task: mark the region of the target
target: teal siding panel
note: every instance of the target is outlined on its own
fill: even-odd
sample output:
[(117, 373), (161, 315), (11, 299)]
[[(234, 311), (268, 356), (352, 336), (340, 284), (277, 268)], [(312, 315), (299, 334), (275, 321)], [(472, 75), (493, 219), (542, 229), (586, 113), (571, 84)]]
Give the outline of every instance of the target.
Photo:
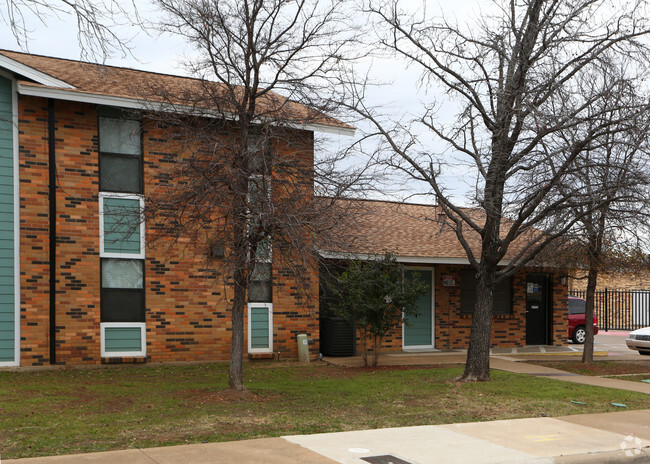
[(15, 333), (16, 325), (15, 317), (14, 256), (15, 252), (14, 235), (14, 185), (13, 138), (14, 134), (12, 109), (13, 105), (12, 81), (0, 76), (0, 237), (0, 362), (13, 362), (15, 358)]
[(108, 327), (104, 329), (105, 331), (105, 352), (127, 352), (131, 351), (135, 352), (142, 351), (141, 329), (138, 327)]
[[(0, 278), (5, 277), (12, 277), (13, 280), (14, 270), (13, 266), (3, 266), (5, 267), (0, 267)], [(13, 265), (13, 261), (12, 259), (12, 263)]]
[(14, 281), (13, 276), (0, 276), (0, 294), (13, 294), (14, 290)]
[(104, 198), (104, 252), (130, 254), (138, 254), (141, 252), (140, 243), (140, 202), (136, 199), (112, 198)]
[(251, 348), (259, 349), (270, 348), (269, 343), (269, 335), (270, 325), (268, 308), (264, 307), (251, 307), (250, 313), (251, 337)]
[(428, 270), (411, 270), (406, 272), (406, 278), (413, 278), (416, 274), (420, 276), (420, 280), (428, 284), (428, 291), (419, 297), (416, 303), (418, 310), (418, 314), (410, 316), (407, 318), (404, 330), (404, 346), (428, 346), (433, 345), (432, 336), (432, 290), (431, 285), (432, 275), (432, 271)]
[(13, 281), (12, 284), (8, 285), (0, 285), (0, 295), (12, 295), (14, 294), (14, 290)]

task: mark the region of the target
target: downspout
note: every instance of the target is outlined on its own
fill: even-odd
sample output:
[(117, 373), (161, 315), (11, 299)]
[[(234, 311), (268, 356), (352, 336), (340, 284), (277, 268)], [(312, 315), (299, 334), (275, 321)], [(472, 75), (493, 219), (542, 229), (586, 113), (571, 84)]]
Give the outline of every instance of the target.
[(48, 181), (49, 185), (49, 320), (50, 364), (56, 364), (56, 190), (55, 139), (54, 100), (48, 98), (48, 159), (49, 177)]

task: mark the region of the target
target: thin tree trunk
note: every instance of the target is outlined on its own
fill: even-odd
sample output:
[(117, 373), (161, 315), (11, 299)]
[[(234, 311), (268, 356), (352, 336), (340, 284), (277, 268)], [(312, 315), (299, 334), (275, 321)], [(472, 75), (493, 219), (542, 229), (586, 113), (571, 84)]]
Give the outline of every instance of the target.
[(592, 249), (590, 253), (586, 297), (585, 322), (585, 342), (583, 346), (583, 350), (582, 363), (589, 363), (593, 362), (594, 343), (593, 322), (595, 295), (597, 284), (599, 262), (599, 254), (597, 250)]
[(246, 287), (240, 284), (245, 278), (244, 273), (240, 270), (235, 271), (235, 281), (234, 296), (232, 310), (232, 334), (231, 349), (229, 371), (229, 388), (236, 390), (244, 390), (243, 375), (242, 366), (243, 362), (244, 320), (244, 312), (246, 292)]
[(487, 271), (479, 272), (477, 291), (477, 298), (472, 321), (472, 326), (466, 364), (463, 374), (459, 378), (459, 380), (466, 381), (488, 381), (490, 378), (490, 360), (489, 356), (491, 333), (492, 311), (494, 296), (494, 280), (489, 278)]
[[(244, 390), (243, 373), (244, 332), (244, 312), (246, 305), (248, 282), (248, 275), (251, 265), (248, 259), (248, 249), (247, 226), (246, 221), (242, 219), (235, 224), (233, 232), (233, 259), (237, 261), (233, 274), (234, 294), (232, 306), (232, 331), (229, 373), (229, 388), (236, 390)], [(237, 206), (239, 214), (234, 217), (245, 218), (245, 203), (241, 202)], [(247, 181), (240, 186), (245, 193), (247, 186)]]
[(382, 339), (375, 335), (373, 338), (373, 352), (374, 350), (373, 356), (374, 354), (373, 361), (373, 367), (375, 367), (378, 365), (379, 353), (379, 347), (381, 340)]
[(364, 362), (364, 366), (368, 366), (368, 348), (367, 346), (368, 340), (367, 336), (364, 331), (360, 331), (360, 336), (362, 344), (362, 358)]

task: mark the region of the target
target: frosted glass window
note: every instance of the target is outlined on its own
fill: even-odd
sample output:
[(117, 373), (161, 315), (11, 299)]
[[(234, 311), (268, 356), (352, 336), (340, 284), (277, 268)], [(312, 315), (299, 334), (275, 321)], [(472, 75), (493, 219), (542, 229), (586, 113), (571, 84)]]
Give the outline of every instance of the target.
[(271, 283), (272, 267), (270, 263), (265, 263), (257, 262), (253, 272), (250, 277), (248, 289), (249, 302), (272, 302), (272, 287)]
[(136, 120), (105, 118), (99, 118), (100, 152), (133, 155), (141, 155), (141, 129), (140, 122)]
[(139, 260), (119, 259), (102, 259), (102, 288), (143, 289), (143, 262)]

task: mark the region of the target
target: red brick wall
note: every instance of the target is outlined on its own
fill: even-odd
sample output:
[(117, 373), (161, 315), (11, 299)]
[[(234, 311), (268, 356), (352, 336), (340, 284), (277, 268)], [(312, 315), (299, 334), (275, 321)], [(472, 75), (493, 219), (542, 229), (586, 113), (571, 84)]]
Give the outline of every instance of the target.
[(19, 103), (20, 197), (20, 249), (21, 325), (21, 365), (41, 365), (49, 362), (49, 263), (48, 176), (48, 132), (47, 117), (48, 113), (46, 100), (29, 97), (20, 97)]
[[(455, 265), (435, 265), (435, 311), (434, 315), (435, 333), (435, 348), (440, 350), (463, 349), (468, 347), (473, 316), (460, 313), (460, 270), (468, 267)], [(491, 347), (521, 347), (526, 345), (526, 277), (527, 271), (523, 270), (514, 275), (512, 286), (512, 313), (505, 315), (494, 315), (492, 319)], [(568, 337), (567, 295), (567, 285), (561, 283), (561, 275), (548, 272), (551, 287), (549, 309), (552, 324), (549, 336), (549, 343), (558, 346), (566, 345)], [(398, 327), (386, 336), (381, 349), (388, 351), (402, 351), (402, 328)], [(443, 275), (451, 275), (455, 277), (455, 287), (443, 287)], [(358, 339), (357, 352), (361, 352), (362, 348)], [(536, 269), (535, 274), (544, 273)]]
[[(100, 363), (100, 299), (97, 113), (94, 106), (80, 103), (55, 102), (57, 187), (57, 253), (56, 257), (57, 361), (64, 364)], [(147, 339), (147, 358), (152, 361), (227, 360), (230, 353), (230, 316), (227, 305), (232, 295), (220, 273), (218, 260), (206, 261), (207, 243), (189, 243), (189, 238), (182, 239), (180, 246), (169, 247), (164, 239), (146, 247), (145, 269)], [(49, 257), (47, 100), (23, 96), (19, 102), (21, 198), (21, 366), (49, 364)], [(318, 341), (317, 276), (307, 271), (301, 273), (310, 291), (305, 292), (288, 265), (274, 264), (273, 274), (274, 352), (281, 351), (281, 358), (297, 358), (295, 335), (305, 333), (317, 343), (312, 345), (313, 354), (317, 353)], [(164, 164), (159, 162), (174, 154), (166, 144), (166, 132), (145, 121), (143, 127), (145, 194), (155, 187), (154, 180)], [(313, 163), (313, 140), (310, 132), (301, 132), (298, 143), (280, 148), (301, 157), (306, 162)], [(152, 224), (147, 222), (147, 238), (152, 234)], [(312, 185), (309, 178), (305, 184), (311, 194)]]

